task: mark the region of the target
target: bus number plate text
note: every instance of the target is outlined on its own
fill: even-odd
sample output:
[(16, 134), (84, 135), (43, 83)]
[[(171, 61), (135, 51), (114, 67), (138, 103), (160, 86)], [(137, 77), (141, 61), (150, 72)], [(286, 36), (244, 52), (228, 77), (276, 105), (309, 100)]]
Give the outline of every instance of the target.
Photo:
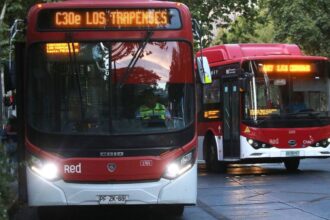
[(300, 152), (298, 151), (286, 151), (286, 156), (292, 157), (299, 156), (300, 156)]
[(99, 198), (99, 203), (100, 205), (115, 204), (125, 204), (128, 199), (129, 196), (127, 195), (100, 195), (98, 196)]

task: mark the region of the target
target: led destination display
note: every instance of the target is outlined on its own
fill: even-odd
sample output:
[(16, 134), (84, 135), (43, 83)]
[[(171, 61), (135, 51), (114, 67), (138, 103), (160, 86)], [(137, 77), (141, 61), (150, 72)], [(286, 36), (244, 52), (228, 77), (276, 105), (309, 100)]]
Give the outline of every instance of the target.
[(58, 30), (75, 29), (79, 30), (98, 29), (146, 29), (144, 28), (153, 29), (177, 29), (181, 27), (179, 12), (175, 9), (86, 9), (64, 10), (49, 10), (51, 9), (41, 11), (38, 18), (38, 26), (39, 30)]
[(311, 64), (273, 64), (264, 64), (261, 69), (262, 71), (269, 72), (279, 72), (277, 73), (284, 72), (297, 72), (308, 73), (312, 71), (312, 67)]

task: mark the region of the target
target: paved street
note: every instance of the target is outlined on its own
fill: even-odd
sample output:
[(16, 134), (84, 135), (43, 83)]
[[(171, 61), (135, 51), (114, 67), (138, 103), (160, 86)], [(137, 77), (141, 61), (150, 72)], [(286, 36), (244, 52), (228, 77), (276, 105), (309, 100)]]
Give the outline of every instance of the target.
[(300, 166), (300, 171), (296, 173), (287, 173), (282, 164), (269, 164), (248, 166), (244, 165), (236, 165), (230, 168), (226, 174), (211, 174), (201, 170), (199, 174), (198, 195), (198, 206), (186, 209), (184, 219), (242, 219), (266, 219), (283, 220), (288, 219), (292, 220), (313, 219), (330, 219), (330, 159), (317, 160), (313, 159), (307, 160), (302, 160)]
[[(237, 165), (231, 166), (225, 174), (221, 174), (207, 173), (202, 167), (199, 172), (198, 195), (198, 202), (197, 206), (191, 207), (186, 207), (184, 214), (182, 218), (171, 218), (164, 213), (160, 213), (154, 212), (150, 214), (148, 210), (136, 208), (96, 209), (80, 209), (75, 211), (68, 219), (170, 219), (193, 220), (234, 219), (251, 219), (256, 220), (267, 219), (281, 220), (330, 219), (330, 159), (317, 160), (313, 159), (310, 159), (301, 161), (300, 171), (296, 173), (288, 173), (282, 164), (277, 164)], [(22, 208), (19, 212), (15, 219), (37, 219), (35, 209)]]

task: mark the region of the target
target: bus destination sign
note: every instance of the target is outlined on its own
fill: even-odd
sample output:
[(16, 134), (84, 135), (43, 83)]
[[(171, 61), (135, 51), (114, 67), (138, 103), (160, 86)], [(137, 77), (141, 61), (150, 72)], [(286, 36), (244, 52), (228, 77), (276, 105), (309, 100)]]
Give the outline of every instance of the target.
[(273, 64), (265, 64), (261, 66), (262, 71), (267, 72), (296, 72), (307, 73), (311, 72), (312, 68), (311, 64)]
[(179, 12), (175, 9), (74, 9), (70, 10), (62, 9), (54, 10), (56, 9), (48, 9), (40, 12), (38, 19), (38, 26), (39, 30), (66, 30), (70, 29), (77, 30), (96, 30), (103, 29), (105, 30), (112, 29), (177, 29), (181, 27)]

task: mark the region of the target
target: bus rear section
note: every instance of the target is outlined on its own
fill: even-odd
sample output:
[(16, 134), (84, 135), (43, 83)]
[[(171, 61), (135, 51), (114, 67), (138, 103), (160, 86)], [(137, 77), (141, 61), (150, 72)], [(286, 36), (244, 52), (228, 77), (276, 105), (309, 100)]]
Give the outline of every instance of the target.
[[(186, 6), (176, 3), (140, 0), (127, 2), (83, 1), (70, 1), (55, 3), (39, 4), (31, 8), (28, 17), (27, 40), (24, 60), (26, 68), (22, 76), (24, 96), (23, 120), (21, 125), (25, 127), (24, 147), (26, 151), (27, 201), (30, 206), (46, 207), (50, 206), (119, 205), (168, 205), (175, 214), (182, 214), (184, 206), (196, 204), (197, 184), (196, 149), (197, 144), (195, 112), (192, 37), (192, 28), (190, 14)], [(155, 98), (155, 105), (146, 104), (151, 100), (147, 93)]]
[(324, 57), (310, 56), (304, 56), (296, 45), (280, 44), (234, 44), (216, 46), (203, 50), (203, 56), (207, 57), (211, 67), (212, 75), (212, 83), (200, 85), (200, 93), (198, 102), (200, 107), (198, 127), (199, 161), (205, 161), (208, 169), (215, 171), (224, 170), (228, 163), (255, 163), (284, 162), (286, 169), (290, 171), (298, 170), (300, 159), (309, 158), (326, 158), (330, 156), (330, 134), (329, 63), (328, 59)]

